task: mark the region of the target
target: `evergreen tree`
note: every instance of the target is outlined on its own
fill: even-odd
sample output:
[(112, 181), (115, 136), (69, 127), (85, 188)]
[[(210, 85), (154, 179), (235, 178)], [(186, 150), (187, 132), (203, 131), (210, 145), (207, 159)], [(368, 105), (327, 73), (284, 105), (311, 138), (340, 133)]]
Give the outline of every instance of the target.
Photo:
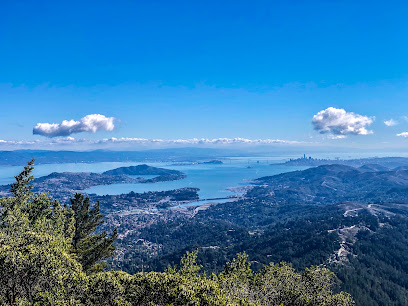
[(34, 159), (32, 159), (17, 176), (15, 176), (16, 181), (11, 186), (10, 192), (13, 196), (0, 199), (1, 213), (0, 226), (6, 230), (10, 228), (12, 224), (23, 224), (26, 220), (31, 228), (51, 234), (60, 233), (64, 238), (71, 239), (73, 235), (73, 220), (68, 207), (62, 207), (60, 203), (44, 193), (36, 194), (31, 191), (33, 187), (31, 183), (34, 178), (32, 174), (33, 169)]
[(12, 185), (11, 192), (13, 196), (0, 199), (0, 204), (2, 211), (0, 226), (0, 305), (65, 305), (69, 301), (75, 301), (71, 297), (80, 295), (85, 279), (81, 266), (70, 253), (71, 238), (73, 233), (72, 220), (66, 217), (66, 212), (57, 201), (51, 199), (45, 194), (32, 194), (31, 189), (33, 159), (16, 178), (16, 182)]
[(1, 224), (4, 228), (7, 224), (5, 223), (8, 218), (8, 216), (15, 208), (20, 210), (24, 210), (24, 207), (29, 199), (33, 194), (31, 191), (32, 187), (30, 184), (33, 179), (32, 173), (33, 169), (34, 159), (30, 160), (22, 171), (15, 177), (16, 180), (11, 186), (10, 192), (13, 196), (12, 200), (8, 198), (2, 200), (1, 220), (2, 222)]
[(89, 197), (85, 197), (78, 192), (71, 201), (71, 207), (73, 214), (75, 231), (72, 241), (72, 247), (77, 256), (78, 260), (82, 265), (84, 270), (89, 273), (102, 271), (106, 264), (100, 260), (102, 260), (111, 256), (112, 256), (115, 249), (113, 243), (117, 237), (117, 233), (116, 228), (111, 236), (108, 236), (106, 232), (99, 233), (95, 233), (97, 227), (104, 222), (102, 213), (100, 215), (99, 202), (95, 202), (95, 206), (91, 207)]

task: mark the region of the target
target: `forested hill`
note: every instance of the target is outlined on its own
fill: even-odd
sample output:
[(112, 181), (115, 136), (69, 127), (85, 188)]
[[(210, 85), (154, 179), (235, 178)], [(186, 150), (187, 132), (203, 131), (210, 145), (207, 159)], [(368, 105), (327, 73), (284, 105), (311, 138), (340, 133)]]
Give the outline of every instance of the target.
[(259, 178), (256, 182), (259, 186), (248, 192), (247, 196), (252, 197), (263, 198), (276, 203), (308, 203), (317, 204), (338, 203), (348, 201), (354, 201), (366, 203), (391, 202), (408, 202), (408, 170), (398, 170), (376, 171), (383, 168), (379, 166), (375, 166), (356, 168), (343, 165), (324, 165), (301, 171), (296, 171), (273, 176)]
[(179, 171), (149, 166), (145, 164), (140, 165), (125, 167), (121, 167), (114, 169), (106, 171), (102, 174), (113, 175), (182, 175), (183, 173)]

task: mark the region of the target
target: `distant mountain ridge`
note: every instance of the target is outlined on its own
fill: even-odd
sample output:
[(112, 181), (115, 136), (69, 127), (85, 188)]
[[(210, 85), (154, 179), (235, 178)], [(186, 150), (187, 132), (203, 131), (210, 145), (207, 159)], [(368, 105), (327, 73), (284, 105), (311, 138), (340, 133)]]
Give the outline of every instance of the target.
[(163, 161), (170, 161), (175, 162), (205, 160), (213, 159), (220, 156), (232, 156), (239, 155), (237, 151), (225, 149), (199, 148), (188, 147), (184, 148), (172, 148), (134, 151), (113, 151), (105, 150), (83, 151), (60, 151), (38, 150), (28, 150), (0, 151), (0, 165), (10, 166), (17, 165), (23, 165), (28, 161), (35, 157), (36, 164), (67, 163), (85, 163), (108, 162), (132, 162)]
[(248, 192), (246, 196), (253, 197), (263, 197), (275, 203), (308, 203), (319, 204), (338, 203), (346, 201), (355, 201), (363, 203), (376, 202), (399, 202), (408, 203), (408, 170), (400, 170), (376, 171), (385, 169), (380, 166), (369, 166), (358, 168), (345, 165), (334, 165), (325, 165), (301, 171), (297, 171), (259, 178), (255, 182), (258, 186)]
[(355, 159), (317, 159), (309, 157), (309, 158), (303, 157), (305, 158), (292, 159), (284, 163), (278, 164), (271, 164), (273, 165), (300, 166), (304, 166), (315, 167), (325, 165), (335, 165), (333, 164), (341, 165), (345, 165), (355, 167), (360, 167), (366, 165), (375, 165), (384, 167), (392, 169), (394, 168), (403, 166), (408, 167), (408, 158), (404, 157), (378, 157)]
[(359, 166), (359, 170), (368, 171), (368, 172), (383, 171), (390, 171), (391, 169), (387, 167), (381, 165), (375, 164), (366, 164), (360, 167)]

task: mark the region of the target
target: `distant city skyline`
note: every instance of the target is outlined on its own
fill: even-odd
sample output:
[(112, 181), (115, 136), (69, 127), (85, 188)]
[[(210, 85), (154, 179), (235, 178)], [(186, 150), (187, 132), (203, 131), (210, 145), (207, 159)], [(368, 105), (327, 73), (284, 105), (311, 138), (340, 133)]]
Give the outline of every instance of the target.
[(73, 1), (68, 3), (19, 1), (3, 1), (0, 5), (1, 16), (0, 21), (0, 150), (27, 149), (135, 149), (190, 146), (211, 147), (251, 148), (257, 146), (283, 148), (340, 148), (400, 151), (408, 147), (408, 44), (406, 38), (408, 5), (379, 2), (351, 2), (301, 1), (296, 4), (276, 1), (208, 1), (204, 3), (185, 1), (168, 2), (164, 1), (146, 2), (142, 1), (100, 2), (96, 6), (90, 2)]

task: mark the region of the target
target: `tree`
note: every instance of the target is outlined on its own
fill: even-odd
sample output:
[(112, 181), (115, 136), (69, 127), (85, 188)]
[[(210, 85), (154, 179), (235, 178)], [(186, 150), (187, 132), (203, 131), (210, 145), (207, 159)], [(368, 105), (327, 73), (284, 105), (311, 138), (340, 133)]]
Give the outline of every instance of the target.
[(15, 177), (16, 181), (11, 185), (10, 193), (13, 195), (13, 198), (3, 198), (1, 201), (2, 210), (1, 211), (1, 224), (3, 228), (7, 227), (9, 219), (9, 215), (13, 213), (16, 210), (22, 211), (27, 210), (28, 202), (33, 195), (31, 191), (32, 187), (31, 182), (33, 179), (32, 173), (33, 169), (34, 159), (30, 160), (21, 172)]
[(32, 160), (16, 178), (16, 182), (12, 185), (11, 192), (13, 196), (0, 199), (0, 204), (2, 208), (2, 214), (0, 232), (0, 304), (60, 304), (67, 304), (75, 301), (75, 296), (79, 296), (84, 276), (81, 266), (70, 253), (71, 235), (73, 231), (70, 225), (71, 220), (66, 218), (65, 211), (57, 201), (52, 200), (45, 194), (32, 194), (31, 189), (33, 162)]
[(221, 286), (227, 292), (229, 297), (238, 304), (242, 303), (250, 305), (284, 305), (313, 306), (317, 305), (348, 306), (355, 305), (350, 295), (343, 292), (335, 294), (331, 291), (334, 285), (335, 275), (326, 268), (318, 267), (312, 267), (306, 270), (302, 273), (296, 273), (292, 266), (286, 263), (275, 264), (271, 263), (258, 272), (254, 273), (251, 269), (248, 257), (245, 253), (237, 254), (237, 257), (225, 265), (224, 271), (219, 274), (214, 274), (213, 277)]
[(106, 264), (100, 261), (112, 256), (115, 249), (113, 243), (117, 237), (117, 230), (115, 229), (112, 235), (108, 236), (106, 232), (99, 233), (95, 233), (98, 226), (103, 223), (103, 216), (100, 212), (98, 202), (91, 208), (89, 197), (84, 197), (81, 193), (76, 193), (73, 199), (71, 199), (71, 207), (73, 214), (75, 230), (72, 241), (73, 252), (77, 255), (78, 260), (82, 265), (86, 272), (90, 273), (102, 271)]
[(74, 219), (72, 218), (69, 207), (62, 207), (58, 201), (54, 200), (45, 193), (36, 194), (31, 191), (33, 187), (31, 183), (34, 178), (32, 174), (34, 161), (34, 158), (23, 168), (25, 169), (15, 177), (16, 181), (11, 186), (10, 192), (13, 196), (0, 199), (1, 212), (0, 227), (4, 230), (15, 230), (18, 226), (29, 227), (41, 232), (61, 236), (65, 243), (71, 240), (74, 233), (73, 223)]

